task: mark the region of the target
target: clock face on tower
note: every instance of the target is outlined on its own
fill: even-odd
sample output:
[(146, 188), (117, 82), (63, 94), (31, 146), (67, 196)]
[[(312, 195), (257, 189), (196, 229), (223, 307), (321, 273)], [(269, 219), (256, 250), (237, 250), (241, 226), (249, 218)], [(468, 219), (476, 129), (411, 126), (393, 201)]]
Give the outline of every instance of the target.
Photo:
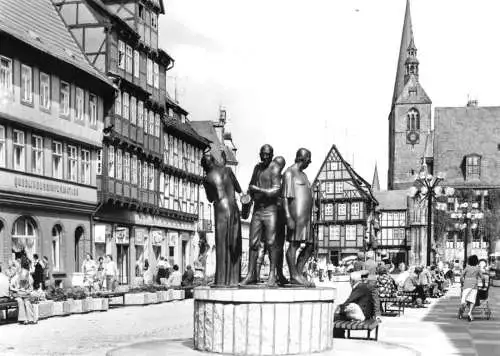
[(419, 142), (419, 134), (417, 131), (413, 130), (407, 132), (407, 143), (413, 145)]

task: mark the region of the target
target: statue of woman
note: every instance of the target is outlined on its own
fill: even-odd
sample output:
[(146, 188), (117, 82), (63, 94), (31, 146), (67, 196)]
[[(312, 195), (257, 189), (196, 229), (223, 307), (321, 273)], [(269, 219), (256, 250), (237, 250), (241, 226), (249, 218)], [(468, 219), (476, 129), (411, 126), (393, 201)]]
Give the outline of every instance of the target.
[(206, 174), (204, 186), (208, 200), (214, 203), (216, 260), (215, 285), (232, 286), (237, 287), (240, 277), (242, 245), (240, 214), (235, 195), (236, 192), (241, 194), (242, 190), (234, 174), (230, 168), (219, 165), (211, 154), (206, 154), (202, 157), (201, 164)]

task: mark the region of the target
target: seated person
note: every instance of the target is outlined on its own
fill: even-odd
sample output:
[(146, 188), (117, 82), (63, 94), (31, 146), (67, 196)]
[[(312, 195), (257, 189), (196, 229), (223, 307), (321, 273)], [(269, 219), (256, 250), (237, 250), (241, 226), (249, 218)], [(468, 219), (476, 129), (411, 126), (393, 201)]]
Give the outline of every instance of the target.
[(387, 269), (385, 265), (380, 265), (377, 269), (378, 276), (376, 285), (379, 293), (379, 297), (395, 297), (397, 294), (397, 287), (396, 283), (393, 278), (389, 274)]
[(418, 295), (413, 297), (413, 303), (418, 307), (422, 307), (425, 300), (425, 292), (424, 287), (422, 283), (424, 278), (420, 278), (423, 271), (422, 267), (416, 266), (413, 273), (411, 273), (405, 281), (403, 287), (403, 292), (414, 292)]
[(179, 267), (178, 265), (174, 265), (172, 274), (169, 277), (167, 281), (167, 286), (177, 288), (175, 287), (180, 287), (182, 282), (182, 276), (180, 270), (179, 272)]
[(362, 271), (358, 271), (351, 274), (351, 280), (352, 290), (350, 295), (344, 303), (339, 306), (340, 310), (339, 317), (344, 320), (357, 320), (362, 321), (377, 318), (380, 316), (380, 308), (378, 292), (377, 288), (368, 282), (368, 277), (369, 273), (366, 269)]

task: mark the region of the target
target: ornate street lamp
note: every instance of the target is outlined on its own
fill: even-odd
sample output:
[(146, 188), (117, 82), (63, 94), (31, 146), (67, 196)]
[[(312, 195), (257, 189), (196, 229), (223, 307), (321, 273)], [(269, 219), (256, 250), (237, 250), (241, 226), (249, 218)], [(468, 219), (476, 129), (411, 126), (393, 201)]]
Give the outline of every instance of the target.
[(454, 193), (454, 189), (450, 187), (444, 188), (438, 185), (445, 179), (444, 173), (438, 173), (436, 177), (427, 172), (427, 166), (424, 162), (421, 172), (415, 177), (415, 185), (410, 188), (409, 193), (410, 197), (420, 199), (420, 201), (427, 200), (427, 240), (426, 263), (429, 267), (431, 263), (432, 243), (432, 204), (439, 196), (452, 196)]
[(459, 212), (452, 212), (450, 215), (451, 218), (458, 221), (453, 226), (458, 230), (466, 230), (464, 241), (464, 267), (467, 263), (468, 251), (467, 253), (469, 239), (471, 239), (472, 231), (478, 227), (478, 221), (484, 219), (484, 213), (480, 211), (478, 202), (462, 202), (458, 207)]

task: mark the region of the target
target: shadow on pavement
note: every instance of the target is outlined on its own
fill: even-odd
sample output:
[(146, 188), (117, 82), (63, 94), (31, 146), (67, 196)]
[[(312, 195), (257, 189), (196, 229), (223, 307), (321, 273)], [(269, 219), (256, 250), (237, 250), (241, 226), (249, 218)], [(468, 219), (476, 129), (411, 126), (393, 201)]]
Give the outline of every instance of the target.
[(456, 286), (450, 290), (446, 296), (441, 298), (429, 307), (428, 313), (421, 321), (435, 323), (440, 329), (457, 351), (454, 355), (469, 356), (487, 356), (500, 355), (500, 288), (491, 287), (489, 291), (489, 305), (492, 312), (492, 316), (491, 320), (486, 320), (480, 311), (473, 310), (474, 321), (470, 322), (466, 319), (458, 319), (458, 310), (460, 303), (460, 288)]

